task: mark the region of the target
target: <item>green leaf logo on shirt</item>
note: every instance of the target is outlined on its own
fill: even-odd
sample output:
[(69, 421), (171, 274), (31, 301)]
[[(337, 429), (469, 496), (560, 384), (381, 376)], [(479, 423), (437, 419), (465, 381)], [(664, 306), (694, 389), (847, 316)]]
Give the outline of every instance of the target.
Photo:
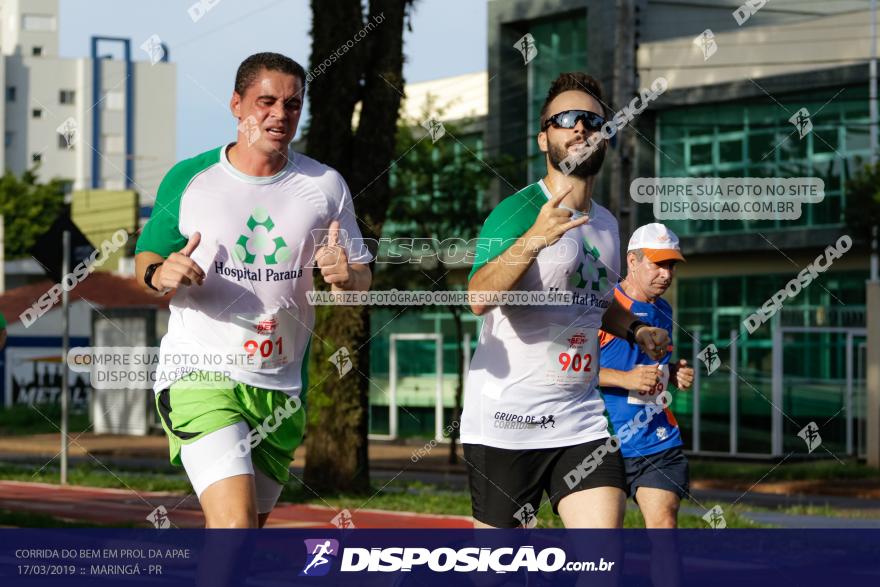
[[(590, 284), (592, 291), (600, 292), (608, 288), (608, 281), (606, 268), (602, 265), (598, 263), (600, 255), (599, 250), (593, 246), (584, 238), (582, 245), (584, 255), (584, 259), (580, 262), (577, 269), (570, 277), (570, 283), (572, 287), (580, 289), (586, 289), (588, 284)], [(583, 275), (586, 268), (588, 276)]]
[(272, 238), (270, 235), (275, 225), (265, 208), (259, 207), (253, 210), (247, 222), (248, 234), (243, 234), (239, 236), (233, 251), (235, 257), (246, 264), (251, 264), (255, 261), (257, 254), (262, 254), (266, 265), (272, 265), (285, 261), (292, 255), (283, 238), (279, 236)]

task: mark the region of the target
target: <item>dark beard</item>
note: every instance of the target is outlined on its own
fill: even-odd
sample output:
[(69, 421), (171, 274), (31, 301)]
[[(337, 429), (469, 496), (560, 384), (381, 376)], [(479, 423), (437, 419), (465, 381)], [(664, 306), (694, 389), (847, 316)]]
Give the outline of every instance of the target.
[[(586, 178), (594, 176), (599, 172), (603, 163), (608, 142), (603, 139), (599, 143), (594, 151), (583, 161), (573, 169), (568, 174), (581, 178)], [(561, 166), (562, 161), (569, 157), (569, 153), (566, 147), (564, 146), (550, 144), (548, 152), (550, 162), (553, 168), (561, 172), (565, 173)]]

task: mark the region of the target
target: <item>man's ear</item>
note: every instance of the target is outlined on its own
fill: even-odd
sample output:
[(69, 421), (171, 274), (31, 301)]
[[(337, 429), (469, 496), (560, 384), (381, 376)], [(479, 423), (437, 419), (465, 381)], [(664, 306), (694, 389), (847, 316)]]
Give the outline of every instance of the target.
[(537, 141), (540, 151), (545, 153), (548, 152), (548, 140), (546, 131), (540, 131), (537, 136)]
[(635, 254), (629, 251), (626, 256), (628, 272), (630, 273), (634, 272), (635, 268), (638, 266), (639, 262), (637, 259)]
[(235, 118), (240, 119), (241, 117), (241, 96), (234, 90), (230, 102), (230, 109), (232, 113)]

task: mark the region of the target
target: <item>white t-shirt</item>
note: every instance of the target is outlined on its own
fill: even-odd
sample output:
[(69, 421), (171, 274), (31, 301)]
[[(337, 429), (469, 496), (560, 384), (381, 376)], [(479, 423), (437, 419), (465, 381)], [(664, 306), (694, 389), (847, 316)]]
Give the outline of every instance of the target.
[[(617, 221), (607, 209), (593, 201), (589, 223), (570, 230), (555, 244), (542, 250), (514, 289), (521, 291), (572, 291), (573, 304), (554, 306), (496, 306), (487, 312), (466, 382), (461, 434), (461, 442), (510, 449), (553, 448), (583, 443), (609, 436), (603, 402), (597, 389), (599, 361), (598, 331), (603, 314), (613, 299), (613, 289), (619, 278), (620, 254)], [(480, 235), (480, 249), (471, 275), (506, 249), (533, 224), (541, 207), (551, 196), (542, 181), (527, 187), (502, 202), (489, 216)]]
[(340, 173), (291, 149), (285, 169), (270, 177), (247, 176), (232, 166), (226, 157), (229, 144), (177, 164), (163, 179), (153, 212), (138, 241), (137, 251), (152, 251), (166, 257), (182, 248), (193, 233), (199, 232), (202, 240), (191, 257), (207, 274), (203, 284), (180, 288), (171, 301), (168, 331), (162, 340), (154, 390), (160, 391), (193, 369), (224, 373), (236, 381), (267, 389), (284, 390), (295, 396), (301, 392), (308, 353), (315, 312), (306, 295), (313, 287), (314, 256), (332, 220), (340, 221), (341, 243), (347, 248), (349, 263), (367, 263), (372, 259), (362, 243), (349, 191)]

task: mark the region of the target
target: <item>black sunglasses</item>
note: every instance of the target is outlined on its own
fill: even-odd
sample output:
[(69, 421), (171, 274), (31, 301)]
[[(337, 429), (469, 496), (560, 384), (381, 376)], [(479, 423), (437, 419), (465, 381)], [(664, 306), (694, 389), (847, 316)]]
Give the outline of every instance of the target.
[(604, 125), (606, 121), (604, 117), (594, 112), (583, 110), (568, 110), (557, 113), (551, 116), (545, 121), (543, 129), (545, 130), (552, 125), (557, 128), (572, 129), (576, 127), (578, 120), (582, 121), (585, 127), (590, 130), (598, 130)]

